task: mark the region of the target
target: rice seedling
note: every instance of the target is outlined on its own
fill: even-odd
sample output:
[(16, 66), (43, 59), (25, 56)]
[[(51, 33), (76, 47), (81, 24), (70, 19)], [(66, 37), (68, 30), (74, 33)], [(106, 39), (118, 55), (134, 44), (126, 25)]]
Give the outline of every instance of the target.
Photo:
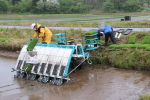
[(87, 35), (90, 35), (97, 34), (97, 31), (93, 30), (89, 31), (88, 31), (83, 34)]
[(128, 40), (128, 44), (135, 44), (136, 40), (136, 36), (130, 36)]
[(93, 30), (89, 31), (88, 31), (84, 33), (84, 36), (86, 36), (85, 39), (92, 39), (97, 38), (97, 31)]
[(150, 51), (150, 46), (146, 47), (146, 50), (149, 51)]
[(145, 49), (150, 46), (149, 44), (140, 44), (138, 48), (141, 49)]
[(144, 44), (150, 44), (150, 36), (145, 36), (142, 42)]
[(10, 38), (0, 38), (0, 41), (5, 42), (6, 40), (10, 40)]
[(105, 41), (101, 40), (97, 40), (99, 43), (104, 44), (105, 44)]
[(33, 65), (25, 63), (24, 67), (22, 68), (25, 70), (30, 72), (32, 69)]
[(27, 51), (32, 51), (33, 50), (35, 46), (38, 41), (38, 38), (33, 38), (31, 42), (29, 44), (27, 48)]

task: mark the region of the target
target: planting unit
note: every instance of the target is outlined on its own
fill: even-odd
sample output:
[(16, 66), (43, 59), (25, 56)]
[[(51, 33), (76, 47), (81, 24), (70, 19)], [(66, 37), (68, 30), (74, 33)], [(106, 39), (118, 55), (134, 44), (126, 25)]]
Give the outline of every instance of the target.
[[(66, 37), (61, 37), (63, 36), (67, 34), (68, 33), (57, 33), (53, 35), (57, 36), (58, 37), (54, 39), (59, 41), (53, 44), (48, 44), (36, 43), (38, 42), (36, 38), (32, 39), (32, 41), (23, 46), (21, 50), (15, 66), (14, 65), (13, 71), (16, 71), (16, 75), (13, 76), (21, 78), (26, 77), (26, 79), (33, 80), (37, 79), (37, 80), (42, 82), (44, 83), (49, 82), (52, 84), (60, 85), (64, 82), (70, 80), (70, 79), (69, 75), (77, 68), (86, 61), (90, 62), (89, 61), (89, 52), (87, 52), (88, 48), (85, 49), (81, 44), (77, 44), (72, 41), (64, 40), (68, 38)], [(74, 66), (75, 65), (77, 65), (72, 67), (71, 69), (72, 62)], [(94, 49), (95, 49), (99, 47), (94, 47)]]

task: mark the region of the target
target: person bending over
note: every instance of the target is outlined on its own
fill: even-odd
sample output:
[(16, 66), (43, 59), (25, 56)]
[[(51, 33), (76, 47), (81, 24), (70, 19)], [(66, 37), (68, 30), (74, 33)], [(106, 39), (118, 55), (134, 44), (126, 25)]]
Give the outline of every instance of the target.
[(30, 26), (32, 27), (30, 28), (35, 30), (35, 32), (33, 36), (35, 38), (42, 38), (42, 43), (45, 44), (50, 44), (51, 43), (52, 33), (47, 27), (43, 26), (41, 26), (41, 25), (37, 23), (34, 23)]
[(105, 39), (105, 45), (103, 46), (107, 46), (108, 40), (109, 36), (110, 37), (113, 44), (117, 44), (114, 36), (113, 27), (109, 25), (105, 25), (104, 29)]

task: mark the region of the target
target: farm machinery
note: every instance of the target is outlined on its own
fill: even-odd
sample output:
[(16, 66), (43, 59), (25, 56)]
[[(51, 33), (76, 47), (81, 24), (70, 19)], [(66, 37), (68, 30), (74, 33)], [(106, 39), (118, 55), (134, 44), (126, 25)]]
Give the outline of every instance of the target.
[[(33, 80), (37, 79), (39, 81), (45, 83), (50, 82), (51, 84), (60, 85), (66, 81), (68, 81), (70, 80), (69, 75), (74, 71), (82, 64), (86, 61), (90, 64), (92, 63), (90, 59), (90, 55), (88, 51), (89, 50), (93, 50), (99, 48), (99, 46), (91, 46), (99, 43), (95, 40), (98, 38), (93, 39), (89, 39), (85, 40), (85, 42), (90, 41), (94, 41), (86, 43), (85, 47), (84, 48), (81, 44), (77, 44), (73, 41), (67, 40), (65, 39), (69, 38), (65, 35), (69, 33), (57, 33), (53, 35), (56, 36), (55, 40), (57, 40), (57, 42), (53, 44), (46, 44), (38, 43), (38, 39), (36, 38), (34, 38), (29, 42), (24, 45), (21, 50), (15, 65), (13, 69), (13, 71), (16, 71), (16, 75), (15, 73), (14, 77), (22, 78), (25, 77), (26, 79)], [(96, 35), (97, 33), (93, 34), (95, 35), (83, 35), (86, 37), (91, 37)], [(72, 63), (76, 63), (76, 66), (73, 66), (72, 70), (71, 67)]]

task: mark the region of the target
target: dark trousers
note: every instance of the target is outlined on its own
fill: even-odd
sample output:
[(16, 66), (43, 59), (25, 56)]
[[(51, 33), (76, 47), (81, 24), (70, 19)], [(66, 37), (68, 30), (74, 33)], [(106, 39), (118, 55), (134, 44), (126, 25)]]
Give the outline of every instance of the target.
[(109, 33), (105, 33), (105, 45), (107, 45), (108, 39), (110, 37), (112, 42), (114, 43), (112, 44), (116, 44), (116, 41), (113, 33), (111, 32), (107, 32)]

